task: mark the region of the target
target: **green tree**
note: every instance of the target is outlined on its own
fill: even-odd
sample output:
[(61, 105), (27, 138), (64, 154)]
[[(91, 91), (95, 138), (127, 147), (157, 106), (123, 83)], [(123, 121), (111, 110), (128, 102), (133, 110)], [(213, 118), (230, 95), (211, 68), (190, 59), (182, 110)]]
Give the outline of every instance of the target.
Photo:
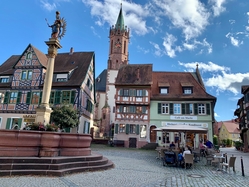
[(65, 106), (65, 105), (61, 107), (57, 107), (53, 108), (53, 112), (51, 113), (50, 122), (53, 123), (58, 126), (62, 129), (68, 128), (72, 128), (78, 126), (79, 122), (78, 114), (77, 110), (76, 110), (71, 106)]
[(218, 145), (218, 138), (215, 134), (213, 138), (213, 143), (214, 145)]

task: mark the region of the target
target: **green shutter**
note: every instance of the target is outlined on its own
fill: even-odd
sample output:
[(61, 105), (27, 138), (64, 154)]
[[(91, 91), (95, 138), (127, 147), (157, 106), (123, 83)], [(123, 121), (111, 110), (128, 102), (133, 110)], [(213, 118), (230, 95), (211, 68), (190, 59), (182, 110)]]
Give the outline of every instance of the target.
[(18, 121), (18, 125), (19, 129), (21, 129), (22, 119), (23, 118), (19, 118)]
[(5, 95), (4, 100), (4, 104), (8, 104), (9, 100), (9, 92), (6, 92)]
[(198, 113), (198, 104), (196, 103), (194, 103), (194, 114), (197, 115)]
[(129, 134), (129, 124), (126, 124), (125, 128), (126, 134)]
[(181, 106), (182, 110), (182, 114), (186, 114), (186, 107), (185, 109), (186, 104), (184, 103), (182, 103)]
[(70, 103), (73, 104), (74, 104), (75, 96), (76, 91), (75, 93), (75, 91), (71, 91), (71, 96)]
[(118, 134), (118, 124), (115, 124), (115, 128), (114, 131), (115, 129), (115, 134)]
[(133, 95), (136, 96), (136, 89), (133, 90)]
[(188, 103), (186, 103), (185, 107), (186, 105), (186, 114), (190, 114), (190, 104)]
[(208, 102), (206, 105), (206, 111), (207, 115), (210, 115), (210, 104)]
[(133, 96), (133, 90), (131, 89), (129, 89), (129, 96)]
[[(44, 92), (40, 92), (39, 103), (40, 105), (42, 101), (42, 93)], [(51, 93), (50, 94), (51, 96)]]
[(169, 107), (170, 105), (170, 114), (171, 114), (175, 113), (172, 111), (174, 110), (173, 103), (170, 103)]
[(145, 114), (146, 112), (146, 106), (142, 106), (142, 113)]
[(6, 129), (10, 129), (10, 126), (11, 118), (7, 118)]
[(139, 135), (140, 131), (140, 125), (136, 125), (136, 134)]
[(20, 103), (21, 99), (22, 92), (18, 92), (17, 99), (17, 104)]
[(31, 102), (31, 92), (27, 92), (26, 103), (26, 104), (30, 104)]
[(146, 96), (146, 90), (142, 90), (142, 96)]
[(158, 103), (158, 114), (161, 114), (161, 103)]
[(61, 96), (61, 91), (56, 91), (55, 94), (55, 104), (60, 104)]

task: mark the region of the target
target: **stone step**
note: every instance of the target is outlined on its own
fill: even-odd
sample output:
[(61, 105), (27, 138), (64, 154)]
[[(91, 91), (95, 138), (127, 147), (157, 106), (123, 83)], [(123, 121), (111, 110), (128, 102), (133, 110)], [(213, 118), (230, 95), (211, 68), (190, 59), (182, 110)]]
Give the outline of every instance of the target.
[(63, 176), (70, 173), (90, 171), (103, 170), (108, 169), (114, 167), (114, 164), (106, 158), (101, 155), (97, 154), (93, 154), (89, 156), (71, 157), (45, 157), (41, 158), (29, 157), (6, 157), (6, 159), (3, 157), (0, 158), (0, 176), (24, 175), (40, 175)]

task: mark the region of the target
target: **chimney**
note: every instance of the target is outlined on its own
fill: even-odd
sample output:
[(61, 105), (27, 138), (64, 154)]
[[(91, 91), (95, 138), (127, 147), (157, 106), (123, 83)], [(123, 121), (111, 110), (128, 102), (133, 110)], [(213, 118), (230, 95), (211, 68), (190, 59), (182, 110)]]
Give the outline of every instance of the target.
[(71, 46), (69, 55), (72, 55), (74, 51), (73, 46), (72, 48)]

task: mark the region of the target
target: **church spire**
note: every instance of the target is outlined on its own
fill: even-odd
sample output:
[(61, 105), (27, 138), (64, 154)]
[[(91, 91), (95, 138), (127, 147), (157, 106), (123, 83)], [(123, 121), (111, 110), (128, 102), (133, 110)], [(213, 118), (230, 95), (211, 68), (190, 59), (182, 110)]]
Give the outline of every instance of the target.
[(117, 21), (115, 25), (115, 29), (124, 30), (125, 28), (124, 24), (124, 20), (122, 10), (122, 4), (121, 2), (121, 6), (119, 14)]

